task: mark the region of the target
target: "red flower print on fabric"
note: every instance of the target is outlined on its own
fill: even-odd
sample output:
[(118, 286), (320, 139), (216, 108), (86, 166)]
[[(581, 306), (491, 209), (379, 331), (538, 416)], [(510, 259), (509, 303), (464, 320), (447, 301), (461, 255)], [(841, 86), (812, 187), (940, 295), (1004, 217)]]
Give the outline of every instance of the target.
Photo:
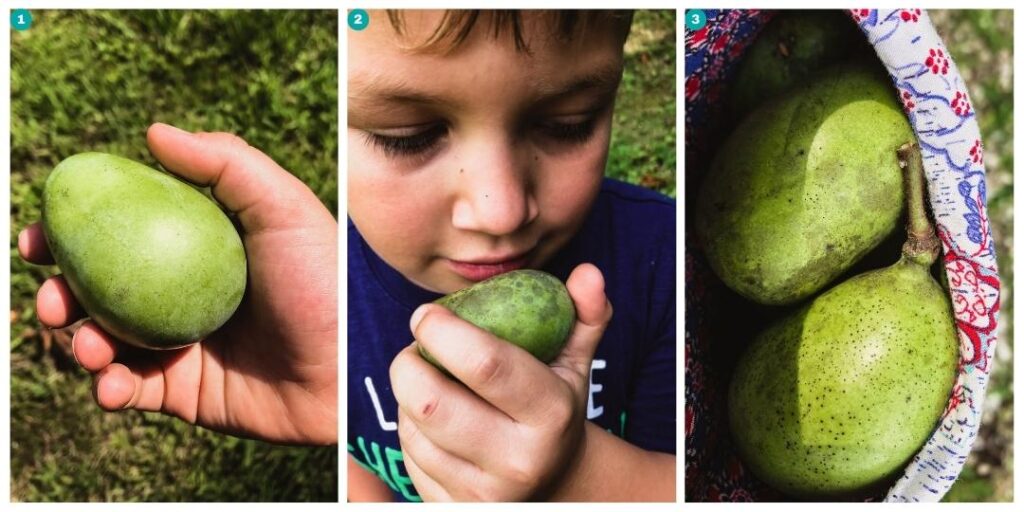
[(980, 140), (976, 139), (973, 144), (969, 152), (971, 156), (972, 162), (976, 164), (983, 165), (983, 149)]
[(870, 16), (871, 10), (869, 9), (852, 9), (850, 12), (855, 21), (859, 23)]
[(905, 22), (918, 22), (921, 13), (921, 9), (903, 9), (900, 13), (900, 18)]
[(913, 100), (914, 96), (911, 92), (907, 90), (903, 90), (900, 95), (904, 110), (909, 114), (912, 110), (914, 108), (915, 104)]
[(971, 112), (971, 106), (966, 93), (967, 92), (957, 91), (950, 106), (957, 115), (963, 117), (969, 116)]
[(942, 74), (944, 75), (948, 73), (949, 63), (948, 55), (944, 54), (943, 49), (935, 48), (929, 49), (929, 56), (925, 59), (924, 64), (934, 74)]

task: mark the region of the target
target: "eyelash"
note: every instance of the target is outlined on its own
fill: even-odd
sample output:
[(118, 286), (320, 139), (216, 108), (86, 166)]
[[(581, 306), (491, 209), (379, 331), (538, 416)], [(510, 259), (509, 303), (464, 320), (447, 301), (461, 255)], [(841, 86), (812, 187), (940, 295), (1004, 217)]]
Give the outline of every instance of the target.
[[(447, 125), (440, 123), (414, 134), (405, 136), (393, 136), (367, 132), (367, 138), (370, 143), (379, 149), (388, 157), (417, 156), (426, 153), (438, 143), (448, 132)], [(556, 141), (574, 145), (583, 143), (590, 139), (596, 124), (596, 116), (592, 116), (583, 121), (575, 123), (565, 123), (549, 122), (538, 125), (538, 129), (546, 136)]]
[(384, 135), (367, 131), (368, 140), (376, 147), (385, 153), (387, 157), (410, 156), (422, 154), (434, 146), (441, 138), (447, 134), (447, 126), (440, 123), (431, 126), (424, 130), (408, 136), (398, 136)]
[(575, 123), (546, 123), (541, 126), (541, 130), (548, 136), (557, 141), (572, 144), (580, 144), (589, 140), (593, 133), (596, 122), (596, 116), (591, 116), (583, 121)]

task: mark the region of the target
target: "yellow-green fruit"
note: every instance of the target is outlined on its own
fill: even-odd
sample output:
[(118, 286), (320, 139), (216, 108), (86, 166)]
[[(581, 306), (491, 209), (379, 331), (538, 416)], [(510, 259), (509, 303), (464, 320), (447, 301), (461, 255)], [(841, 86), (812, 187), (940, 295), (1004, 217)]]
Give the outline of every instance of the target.
[(903, 202), (900, 171), (894, 150), (915, 137), (895, 97), (895, 88), (887, 78), (861, 66), (849, 65), (829, 70), (806, 85), (757, 109), (739, 125), (719, 150), (697, 197), (696, 227), (713, 270), (731, 289), (759, 303), (776, 305), (789, 304), (814, 294), (840, 275), (896, 228)]
[(134, 161), (104, 153), (81, 153), (65, 159), (51, 172), (44, 187), (42, 213), (43, 227), (52, 253), (76, 299), (95, 322), (118, 339), (137, 346), (155, 349), (172, 349), (198, 341), (224, 324), (240, 304), (246, 284), (246, 257), (240, 237), (229, 219), (213, 201), (182, 181)]
[(729, 395), (729, 423), (739, 451), (748, 468), (765, 482), (786, 493), (813, 498), (858, 498), (897, 477), (933, 431), (948, 401), (957, 367), (959, 347), (948, 297), (930, 275), (927, 266), (904, 259), (892, 266), (853, 277), (816, 298), (812, 303), (768, 328), (743, 355), (733, 375)]
[(849, 16), (838, 10), (795, 10), (791, 11), (779, 11), (749, 47), (738, 65), (735, 77), (731, 82), (729, 101), (732, 112), (742, 116), (763, 102), (776, 96), (830, 65), (843, 61), (851, 52), (861, 49), (865, 39)]
[[(546, 364), (553, 360), (561, 351), (575, 322), (575, 311), (573, 303), (564, 285), (555, 277), (542, 271), (530, 270), (518, 270), (498, 275), (443, 297), (435, 302), (449, 309), (459, 317), (489, 332), (497, 337), (519, 346)], [(417, 344), (421, 355), (428, 361), (447, 373), (445, 369), (421, 344)]]

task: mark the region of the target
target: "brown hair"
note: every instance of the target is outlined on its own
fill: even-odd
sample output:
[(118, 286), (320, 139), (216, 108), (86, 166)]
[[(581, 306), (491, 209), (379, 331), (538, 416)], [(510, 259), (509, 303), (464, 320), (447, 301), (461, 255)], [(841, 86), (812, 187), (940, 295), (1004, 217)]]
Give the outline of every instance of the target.
[[(523, 37), (523, 10), (446, 10), (441, 20), (431, 35), (413, 49), (417, 51), (446, 53), (454, 50), (464, 42), (482, 16), (490, 18), (490, 37), (495, 40), (504, 32), (508, 32), (511, 36), (517, 52), (531, 53)], [(632, 10), (538, 10), (533, 12), (546, 14), (551, 22), (552, 34), (559, 39), (567, 42), (602, 22), (611, 21), (624, 41), (630, 30), (633, 14)], [(404, 28), (403, 11), (390, 9), (386, 11), (391, 24), (398, 35), (405, 35)]]

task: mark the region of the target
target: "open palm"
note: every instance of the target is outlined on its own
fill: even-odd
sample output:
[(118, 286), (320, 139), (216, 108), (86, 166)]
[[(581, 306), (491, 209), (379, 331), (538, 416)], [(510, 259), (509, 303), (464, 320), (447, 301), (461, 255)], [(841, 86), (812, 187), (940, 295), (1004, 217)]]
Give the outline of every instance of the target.
[[(337, 222), (307, 186), (236, 136), (224, 133), (190, 133), (158, 123), (150, 127), (147, 140), (154, 156), (168, 169), (190, 182), (211, 187), (217, 200), (238, 217), (248, 261), (248, 286), (244, 299), (233, 317), (220, 329), (196, 345), (172, 351), (140, 350), (119, 342), (93, 322), (87, 320), (75, 334), (72, 345), (76, 360), (95, 376), (96, 402), (106, 410), (134, 409), (160, 411), (218, 431), (282, 443), (328, 444), (337, 443)], [(36, 296), (39, 321), (50, 327), (65, 327), (84, 315), (61, 275), (46, 279)], [(29, 226), (18, 235), (19, 252), (26, 261), (42, 264), (53, 262), (39, 223)]]

